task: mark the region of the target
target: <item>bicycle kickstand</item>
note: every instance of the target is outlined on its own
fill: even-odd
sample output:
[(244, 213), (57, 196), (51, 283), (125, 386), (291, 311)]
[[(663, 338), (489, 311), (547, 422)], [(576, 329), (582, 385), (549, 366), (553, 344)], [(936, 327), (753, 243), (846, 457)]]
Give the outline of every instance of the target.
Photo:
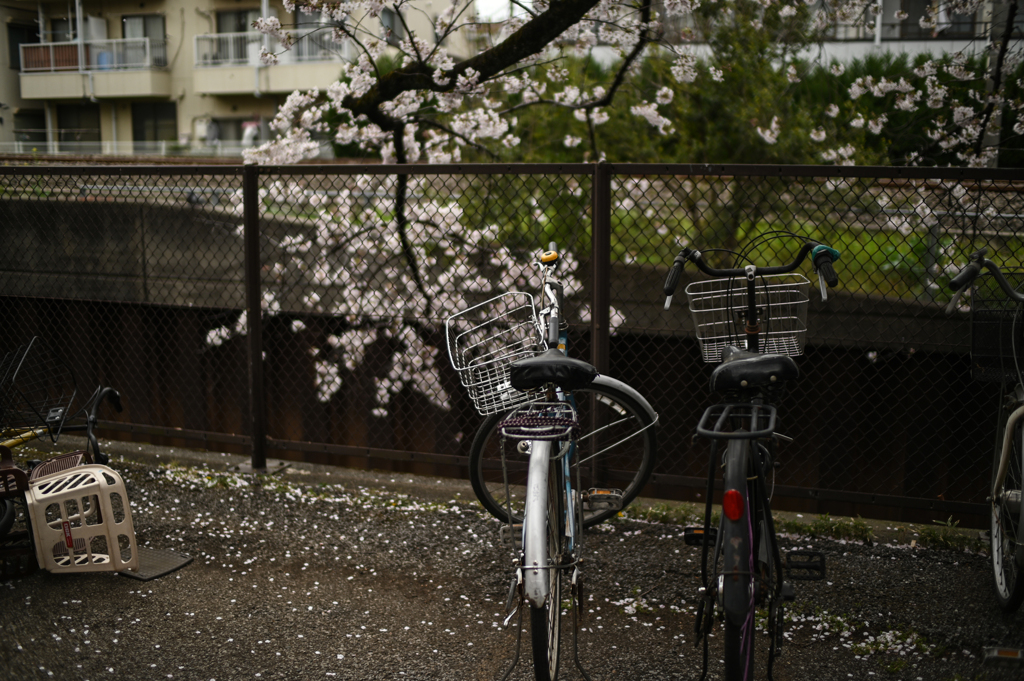
[[(518, 613), (517, 624), (517, 635), (515, 653), (512, 662), (500, 681), (507, 681), (510, 675), (517, 665), (519, 660), (521, 648), (522, 622), (522, 614), (525, 607), (525, 595), (523, 589), (522, 574), (520, 569), (517, 569), (512, 581), (508, 600), (506, 606), (506, 617), (504, 621), (504, 626), (507, 627), (512, 617)], [(517, 599), (518, 600), (513, 610), (513, 602)]]
[(592, 681), (591, 678), (583, 668), (579, 658), (578, 649), (578, 639), (579, 623), (581, 619), (581, 610), (584, 606), (583, 599), (583, 577), (578, 567), (574, 567), (571, 583), (571, 602), (573, 621), (573, 649), (575, 665), (586, 681)]

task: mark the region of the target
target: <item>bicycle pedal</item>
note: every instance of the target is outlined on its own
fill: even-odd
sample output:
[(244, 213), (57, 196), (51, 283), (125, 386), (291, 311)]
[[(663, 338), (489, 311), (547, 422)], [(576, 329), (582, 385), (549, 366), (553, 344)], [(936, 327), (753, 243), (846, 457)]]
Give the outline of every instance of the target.
[(519, 549), (522, 548), (522, 534), (523, 528), (522, 524), (516, 524), (512, 525), (511, 536), (510, 535), (509, 525), (503, 524), (499, 529), (499, 539), (502, 544), (513, 545), (513, 548)]
[[(703, 544), (705, 531), (703, 526), (684, 527), (684, 544), (691, 546), (700, 546)], [(711, 526), (707, 531), (707, 536), (710, 544), (714, 544), (717, 539), (717, 528)]]
[(780, 600), (783, 602), (793, 602), (795, 599), (795, 591), (792, 584), (784, 581), (780, 593)]
[(814, 581), (824, 579), (826, 575), (825, 554), (817, 551), (803, 550), (794, 550), (786, 553), (786, 562), (785, 569), (788, 579), (802, 581)]
[(1024, 650), (1014, 648), (994, 647), (985, 647), (984, 651), (983, 664), (987, 666), (1016, 667), (1024, 665)]
[(582, 495), (582, 507), (584, 511), (621, 510), (623, 506), (623, 495), (622, 490), (609, 488), (591, 488)]

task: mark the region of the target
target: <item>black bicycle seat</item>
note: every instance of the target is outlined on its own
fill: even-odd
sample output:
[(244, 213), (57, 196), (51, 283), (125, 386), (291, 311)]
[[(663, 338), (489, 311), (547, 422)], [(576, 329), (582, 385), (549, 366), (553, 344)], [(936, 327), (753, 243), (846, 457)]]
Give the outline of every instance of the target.
[(713, 392), (723, 392), (734, 390), (755, 389), (796, 379), (799, 374), (798, 367), (792, 358), (786, 355), (753, 353), (728, 344), (722, 351), (722, 363), (713, 371), (710, 382), (710, 387)]
[(523, 391), (540, 388), (547, 384), (554, 384), (565, 390), (575, 390), (590, 385), (598, 373), (595, 367), (581, 360), (570, 358), (557, 349), (552, 348), (536, 356), (512, 362), (510, 370), (510, 383), (513, 388)]

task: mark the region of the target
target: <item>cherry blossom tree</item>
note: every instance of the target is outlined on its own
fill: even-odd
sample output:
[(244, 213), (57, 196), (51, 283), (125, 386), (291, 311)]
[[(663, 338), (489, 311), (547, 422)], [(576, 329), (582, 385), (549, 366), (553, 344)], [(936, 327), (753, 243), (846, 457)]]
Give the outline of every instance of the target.
[[(496, 24), (479, 22), (472, 0), (437, 0), (439, 7), (420, 0), (286, 0), (285, 9), (319, 18), (321, 29), (359, 55), (341, 68), (341, 77), (320, 89), (290, 94), (271, 124), (277, 138), (246, 152), (247, 163), (288, 164), (318, 155), (322, 139), (378, 155), (387, 163), (458, 162), (470, 153), (497, 159), (520, 144), (519, 119), (540, 106), (567, 112), (580, 127), (563, 141), (593, 161), (602, 158), (599, 132), (629, 88), (629, 114), (653, 136), (681, 134), (670, 113), (681, 101), (718, 87), (730, 87), (737, 105), (752, 112), (733, 124), (742, 131), (745, 157), (787, 162), (777, 151), (796, 140), (807, 143), (821, 161), (848, 164), (867, 157), (857, 141), (909, 123), (927, 132), (927, 141), (906, 162), (931, 163), (952, 159), (966, 165), (990, 164), (1008, 131), (1021, 136), (1020, 32), (1014, 33), (1018, 0), (998, 0), (995, 26), (975, 52), (920, 59), (900, 78), (859, 77), (837, 93), (836, 101), (821, 105), (821, 116), (788, 104), (786, 90), (823, 68), (841, 80), (844, 64), (822, 62), (820, 47), (840, 26), (875, 26), (882, 5), (876, 0), (515, 0), (510, 18)], [(393, 315), (407, 319), (436, 319), (454, 311), (481, 280), (479, 271), (449, 270), (454, 261), (437, 256), (453, 248), (449, 235), (459, 232), (472, 253), (466, 262), (488, 263), (496, 245), (486, 225), (478, 234), (459, 221), (436, 233), (410, 202), (410, 176), (396, 174), (388, 208), (353, 219), (350, 211), (320, 206), (316, 230), (282, 246), (281, 273), (318, 273), (322, 283), (348, 281), (345, 302), (304, 301), (309, 308), (341, 315), (349, 324), (318, 357), (323, 395), (330, 395), (340, 367), (352, 365), (371, 338), (385, 332), (400, 341), (389, 375), (381, 379), (380, 404), (399, 387), (414, 384), (442, 405), (448, 401), (438, 383), (436, 330), (405, 323), (383, 330), (371, 320), (381, 309), (372, 303), (383, 289), (405, 291)], [(982, 0), (941, 0), (918, 18), (919, 26), (939, 31), (949, 16), (975, 13)], [(388, 246), (375, 256), (377, 289), (360, 290), (347, 259), (382, 243)], [(742, 73), (760, 73), (780, 86), (753, 104), (739, 100)], [(672, 79), (652, 90), (637, 82), (644, 59), (666, 59)], [(300, 36), (271, 17), (254, 24), (288, 50)], [(570, 56), (579, 64), (605, 63), (603, 83), (582, 79), (565, 65)], [(723, 199), (723, 240), (735, 231), (741, 211)], [(485, 278), (492, 294), (511, 284), (506, 273)], [(451, 55), (447, 46), (458, 39), (478, 47), (470, 54)], [(402, 28), (381, 30), (381, 15), (386, 9)], [(416, 34), (413, 17), (429, 17), (429, 35)], [(278, 55), (264, 50), (263, 61), (273, 65)], [(227, 328), (211, 335), (211, 343), (233, 330)], [(721, 197), (737, 196), (723, 185)]]

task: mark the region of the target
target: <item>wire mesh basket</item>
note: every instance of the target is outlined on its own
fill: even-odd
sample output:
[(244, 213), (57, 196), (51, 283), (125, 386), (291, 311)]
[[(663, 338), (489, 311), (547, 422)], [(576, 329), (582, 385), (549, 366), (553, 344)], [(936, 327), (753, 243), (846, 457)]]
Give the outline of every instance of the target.
[(56, 442), (67, 418), (76, 393), (74, 377), (69, 366), (53, 355), (38, 338), (33, 338), (29, 343), (5, 355), (0, 362), (0, 434), (11, 435), (28, 430), (44, 428), (51, 439)]
[(498, 296), (450, 317), (446, 321), (446, 333), (449, 357), (478, 412), (482, 415), (497, 413), (540, 399), (543, 395), (540, 391), (522, 392), (511, 387), (509, 376), (511, 364), (517, 360), (534, 356), (546, 348), (538, 324), (533, 298), (529, 293), (513, 292)]
[[(1016, 382), (1018, 378), (1018, 366), (1024, 370), (1024, 312), (1018, 304), (1009, 299), (992, 276), (985, 274), (976, 278), (971, 291), (971, 374), (975, 380), (987, 382)], [(1009, 283), (1018, 291), (1024, 285), (1024, 270), (1001, 270)]]
[[(727, 345), (745, 346), (745, 319), (747, 308), (747, 285), (745, 279), (731, 278), (693, 282), (685, 288), (703, 359), (707, 363), (720, 363), (723, 348)], [(804, 276), (797, 274), (758, 276), (755, 295), (761, 326), (759, 350), (763, 354), (802, 355), (806, 340), (809, 282)]]

